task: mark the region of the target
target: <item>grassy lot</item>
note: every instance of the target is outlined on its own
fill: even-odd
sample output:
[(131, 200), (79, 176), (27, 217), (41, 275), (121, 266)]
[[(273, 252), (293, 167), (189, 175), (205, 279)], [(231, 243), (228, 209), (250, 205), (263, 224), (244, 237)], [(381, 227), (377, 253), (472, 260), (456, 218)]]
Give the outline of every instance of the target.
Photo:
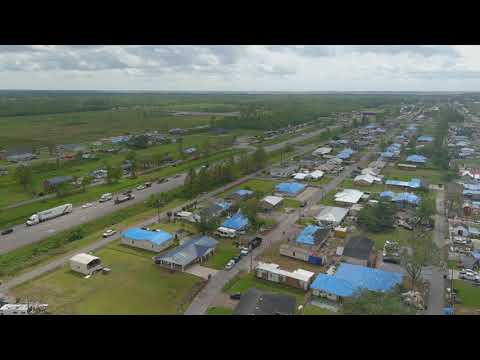
[(233, 315), (233, 309), (222, 307), (209, 307), (207, 311), (207, 315)]
[(323, 198), (319, 203), (323, 205), (330, 206), (341, 206), (340, 204), (335, 201), (335, 197), (334, 197), (336, 193), (340, 192), (340, 190), (339, 189), (335, 189), (331, 191), (330, 191), (325, 194)]
[[(398, 227), (388, 232), (379, 233), (363, 232), (366, 235), (372, 240), (373, 240), (375, 244), (375, 248), (378, 250), (382, 250), (385, 242), (387, 240), (397, 241), (401, 244), (405, 242), (411, 235), (412, 237), (412, 232), (403, 228)], [(352, 235), (357, 235), (361, 233), (359, 230)], [(432, 236), (431, 231), (429, 236)]]
[(354, 183), (353, 179), (346, 179), (341, 183), (339, 187), (341, 188), (345, 188), (356, 189), (360, 191), (364, 191), (374, 193), (379, 193), (384, 191), (388, 188), (383, 184), (362, 185), (356, 184)]
[(103, 248), (95, 254), (102, 259), (104, 264), (112, 269), (111, 274), (107, 275), (97, 274), (88, 279), (69, 270), (67, 266), (13, 289), (14, 296), (31, 301), (40, 301), (49, 304), (49, 311), (54, 314), (106, 314), (182, 314), (194, 293), (202, 284), (202, 280), (192, 275), (177, 272), (173, 274), (155, 265), (151, 259), (144, 256), (117, 250), (113, 248)]
[(249, 274), (245, 272), (239, 274), (228, 283), (224, 286), (224, 291), (229, 294), (238, 293), (238, 292), (243, 293), (252, 288), (257, 288), (258, 290), (276, 293), (282, 293), (290, 295), (295, 296), (297, 300), (297, 305), (298, 305), (304, 302), (305, 292), (299, 289), (268, 281), (256, 278), (253, 273)]
[(442, 176), (441, 172), (437, 170), (417, 168), (416, 170), (404, 170), (393, 167), (386, 167), (383, 172), (386, 179), (392, 179), (406, 181), (410, 180), (412, 178), (419, 178), (425, 180), (430, 183), (436, 184), (443, 183)]
[(203, 264), (204, 266), (219, 270), (223, 270), (228, 261), (233, 257), (239, 254), (239, 250), (235, 247), (233, 239), (225, 239), (216, 239), (220, 242), (217, 247), (213, 256), (212, 256)]
[(469, 282), (461, 280), (454, 280), (454, 288), (458, 290), (458, 297), (462, 300), (462, 304), (455, 305), (456, 312), (460, 314), (469, 314), (476, 313), (476, 310), (480, 310), (480, 288), (478, 287), (472, 286)]
[(306, 305), (304, 309), (304, 315), (337, 315), (339, 314), (332, 311), (312, 305)]
[(267, 194), (272, 193), (274, 189), (278, 182), (271, 180), (262, 180), (252, 179), (254, 180), (249, 180), (237, 186), (230, 189), (226, 192), (218, 195), (219, 198), (224, 197), (240, 189), (248, 189), (253, 191)]
[(300, 202), (300, 201), (295, 199), (289, 198), (284, 198), (283, 202), (282, 203), (282, 207), (285, 208), (299, 208), (301, 203)]
[(314, 186), (321, 186), (326, 184), (330, 182), (333, 178), (330, 176), (324, 175), (321, 179), (317, 180), (312, 180), (308, 181), (308, 184)]

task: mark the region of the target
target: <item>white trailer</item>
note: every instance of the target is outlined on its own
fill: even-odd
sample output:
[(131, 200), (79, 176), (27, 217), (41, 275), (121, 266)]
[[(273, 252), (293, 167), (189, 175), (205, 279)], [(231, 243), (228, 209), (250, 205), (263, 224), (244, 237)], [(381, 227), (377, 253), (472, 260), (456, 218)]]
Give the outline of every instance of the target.
[(70, 213), (73, 211), (73, 205), (71, 204), (66, 204), (50, 209), (34, 214), (27, 220), (26, 224), (27, 226), (31, 226), (47, 220), (49, 220), (53, 218)]
[(27, 315), (31, 314), (31, 310), (30, 307), (26, 304), (4, 304), (0, 309), (0, 315)]

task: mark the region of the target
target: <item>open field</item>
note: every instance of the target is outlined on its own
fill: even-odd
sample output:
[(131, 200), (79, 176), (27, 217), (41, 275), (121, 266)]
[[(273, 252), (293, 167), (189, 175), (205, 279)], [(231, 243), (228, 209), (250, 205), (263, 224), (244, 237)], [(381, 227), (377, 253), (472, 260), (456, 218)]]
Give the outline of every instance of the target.
[(67, 266), (20, 286), (13, 290), (14, 296), (31, 301), (40, 301), (49, 304), (49, 312), (56, 314), (106, 314), (182, 314), (185, 308), (194, 292), (202, 283), (201, 279), (185, 273), (172, 273), (155, 265), (151, 259), (139, 254), (129, 253), (108, 247), (98, 251), (95, 255), (99, 256), (104, 264), (113, 270), (109, 275), (97, 274), (88, 279), (69, 270)]
[(403, 170), (393, 167), (386, 167), (382, 173), (386, 179), (391, 179), (407, 181), (413, 178), (419, 178), (426, 181), (430, 183), (437, 184), (443, 183), (441, 171), (430, 169), (426, 169), (418, 168), (414, 170)]
[(240, 189), (249, 189), (253, 191), (268, 194), (272, 192), (278, 182), (271, 180), (263, 180), (253, 179), (243, 183), (240, 185), (228, 190), (227, 192), (218, 195), (218, 197), (224, 197)]
[(480, 287), (476, 287), (472, 285), (466, 281), (460, 280), (454, 280), (454, 288), (458, 290), (458, 297), (462, 300), (462, 304), (455, 305), (455, 310), (456, 314), (473, 314), (477, 315), (480, 308)]

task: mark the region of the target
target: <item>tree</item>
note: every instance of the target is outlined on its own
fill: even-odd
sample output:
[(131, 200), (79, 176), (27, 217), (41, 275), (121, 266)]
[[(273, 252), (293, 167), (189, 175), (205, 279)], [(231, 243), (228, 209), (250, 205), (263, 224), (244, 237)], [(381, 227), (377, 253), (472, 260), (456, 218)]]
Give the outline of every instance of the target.
[(358, 214), (358, 223), (369, 231), (374, 232), (383, 232), (387, 230), (392, 229), (394, 224), (394, 220), (395, 210), (392, 205), (384, 200), (381, 200), (376, 204), (364, 207)]
[(373, 292), (368, 290), (364, 290), (351, 297), (345, 299), (342, 308), (342, 313), (346, 315), (411, 315), (415, 314), (414, 310), (403, 303), (399, 292), (394, 290), (387, 292)]
[(196, 172), (194, 168), (190, 168), (184, 181), (184, 194), (187, 199), (193, 197), (196, 193)]
[(121, 178), (122, 174), (122, 170), (120, 166), (116, 166), (108, 165), (107, 168), (107, 183), (110, 184), (116, 182)]
[(197, 223), (197, 227), (200, 233), (204, 234), (205, 235), (214, 231), (218, 228), (219, 224), (219, 220), (218, 218), (210, 217), (204, 215), (200, 217), (200, 221), (198, 222)]
[(419, 206), (417, 208), (416, 213), (419, 218), (421, 223), (423, 224), (427, 224), (431, 225), (432, 221), (431, 217), (435, 214), (435, 208), (436, 208), (434, 199), (428, 197), (424, 197), (421, 202)]
[(85, 175), (87, 176), (84, 176), (81, 182), (82, 190), (84, 192), (86, 191), (86, 187), (93, 183), (93, 177), (89, 175)]
[(379, 142), (379, 147), (381, 151), (384, 151), (387, 146), (385, 139), (385, 137), (383, 136), (381, 136)]
[(55, 190), (57, 195), (57, 197), (62, 197), (67, 195), (71, 189), (71, 185), (67, 182), (63, 182), (55, 186)]
[(177, 146), (177, 150), (181, 159), (185, 159), (186, 155), (184, 152), (183, 139), (184, 138), (180, 137), (177, 140), (178, 145)]
[(252, 161), (254, 165), (255, 170), (258, 170), (264, 168), (267, 164), (268, 158), (267, 154), (265, 150), (262, 146), (259, 146), (252, 155)]
[(14, 176), (18, 184), (22, 185), (25, 191), (33, 185), (33, 174), (32, 169), (30, 166), (24, 165), (20, 165), (16, 167), (14, 172)]
[(250, 198), (240, 204), (240, 208), (243, 215), (245, 215), (248, 219), (251, 225), (254, 226), (258, 225), (259, 221), (258, 216), (259, 200), (256, 198)]
[(421, 276), (422, 271), (424, 267), (440, 263), (441, 256), (435, 246), (429, 233), (422, 231), (420, 227), (415, 227), (410, 237), (406, 239), (406, 246), (401, 253), (401, 262), (411, 281), (411, 290), (415, 290), (417, 284)]

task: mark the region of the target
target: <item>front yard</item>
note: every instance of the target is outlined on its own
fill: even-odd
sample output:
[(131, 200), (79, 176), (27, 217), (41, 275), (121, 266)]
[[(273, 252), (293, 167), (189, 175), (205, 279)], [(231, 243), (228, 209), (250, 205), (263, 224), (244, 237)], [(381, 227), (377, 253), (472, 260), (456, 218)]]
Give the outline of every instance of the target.
[(480, 310), (480, 287), (473, 286), (469, 282), (462, 280), (454, 280), (454, 288), (458, 290), (458, 296), (463, 303), (455, 305), (455, 314), (478, 314), (478, 310)]

